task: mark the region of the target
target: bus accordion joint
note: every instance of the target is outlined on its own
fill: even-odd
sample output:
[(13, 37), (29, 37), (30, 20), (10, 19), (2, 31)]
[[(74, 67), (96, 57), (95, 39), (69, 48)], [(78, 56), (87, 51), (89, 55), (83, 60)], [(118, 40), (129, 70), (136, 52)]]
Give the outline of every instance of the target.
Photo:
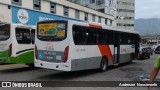
[(8, 55), (11, 56), (12, 54), (12, 44), (10, 44), (9, 47)]
[(68, 45), (65, 49), (64, 54), (64, 61), (62, 62), (66, 63), (68, 59), (69, 46)]

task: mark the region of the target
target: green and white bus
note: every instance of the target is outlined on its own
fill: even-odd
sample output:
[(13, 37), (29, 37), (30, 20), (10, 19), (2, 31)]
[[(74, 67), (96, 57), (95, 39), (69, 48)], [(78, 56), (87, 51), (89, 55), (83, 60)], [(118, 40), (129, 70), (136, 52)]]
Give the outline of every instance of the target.
[(35, 26), (31, 26), (20, 24), (1, 23), (0, 24), (0, 63), (13, 63), (20, 64), (35, 65), (33, 64), (34, 60), (34, 50), (35, 34)]

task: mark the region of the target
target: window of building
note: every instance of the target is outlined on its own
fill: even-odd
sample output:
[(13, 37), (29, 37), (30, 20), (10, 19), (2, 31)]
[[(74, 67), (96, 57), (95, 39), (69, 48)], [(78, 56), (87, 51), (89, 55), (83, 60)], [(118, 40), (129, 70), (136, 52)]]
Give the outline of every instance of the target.
[(92, 15), (92, 21), (95, 22), (95, 15)]
[(103, 4), (104, 0), (97, 0), (96, 3), (98, 5), (99, 5)]
[(64, 11), (63, 13), (65, 17), (66, 15), (68, 18), (69, 14), (69, 8), (67, 7), (63, 7)]
[(55, 14), (56, 12), (56, 4), (54, 3), (50, 3), (50, 12)]
[(105, 11), (104, 7), (103, 9), (97, 9), (97, 11), (104, 13)]
[(31, 42), (30, 30), (28, 29), (20, 28), (16, 28), (16, 38), (18, 43), (21, 44), (30, 44)]
[(84, 17), (85, 21), (88, 21), (88, 13), (85, 13)]
[(75, 18), (78, 19), (80, 18), (80, 11), (79, 10), (75, 10)]
[(134, 10), (122, 9), (117, 9), (118, 12), (125, 12), (134, 13)]
[(117, 5), (118, 4), (121, 2), (117, 1)]
[(98, 19), (98, 23), (101, 23), (101, 17), (99, 15)]
[(91, 5), (93, 3), (95, 3), (95, 0), (90, 0)]
[(109, 19), (105, 18), (105, 24), (108, 25), (108, 20)]
[(20, 1), (22, 0), (12, 0), (12, 4), (17, 5), (19, 5), (20, 6), (22, 2)]
[(41, 9), (41, 1), (39, 0), (34, 0), (33, 5), (34, 7), (32, 8), (39, 10)]
[(113, 22), (111, 19), (110, 22), (111, 27)]

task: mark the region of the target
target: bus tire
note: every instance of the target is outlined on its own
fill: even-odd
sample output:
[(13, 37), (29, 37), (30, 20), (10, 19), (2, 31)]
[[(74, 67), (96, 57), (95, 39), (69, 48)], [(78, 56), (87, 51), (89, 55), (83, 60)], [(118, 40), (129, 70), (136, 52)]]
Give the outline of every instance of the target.
[(101, 72), (105, 72), (107, 70), (108, 64), (107, 59), (106, 58), (102, 58), (100, 65), (99, 71), (100, 69)]

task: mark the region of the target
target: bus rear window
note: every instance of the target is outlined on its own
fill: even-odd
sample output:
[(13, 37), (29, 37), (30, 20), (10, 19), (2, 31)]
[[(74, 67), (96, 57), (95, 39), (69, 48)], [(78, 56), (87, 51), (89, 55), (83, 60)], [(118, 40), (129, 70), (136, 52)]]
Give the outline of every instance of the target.
[(10, 35), (10, 25), (8, 24), (0, 24), (0, 41), (3, 41), (9, 39)]
[(30, 29), (26, 28), (16, 28), (16, 38), (18, 43), (21, 44), (30, 44), (31, 42), (31, 40)]
[(66, 37), (67, 24), (63, 22), (57, 22), (59, 23), (54, 22), (52, 23), (39, 23), (37, 27), (37, 31), (38, 29), (37, 34), (37, 35), (40, 40), (47, 41), (49, 40), (54, 41), (61, 41), (65, 39)]

